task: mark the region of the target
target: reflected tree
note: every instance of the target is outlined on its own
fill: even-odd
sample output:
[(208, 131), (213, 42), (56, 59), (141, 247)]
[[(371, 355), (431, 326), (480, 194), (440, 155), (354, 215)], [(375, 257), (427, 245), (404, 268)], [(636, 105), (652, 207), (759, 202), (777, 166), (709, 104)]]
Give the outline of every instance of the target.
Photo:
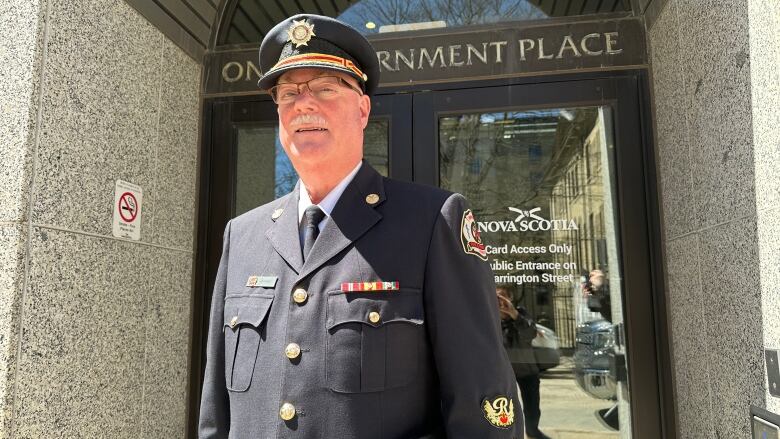
[(342, 14), (339, 18), (360, 29), (364, 29), (364, 23), (373, 22), (379, 26), (438, 21), (445, 21), (448, 27), (472, 25), (512, 20), (524, 20), (537, 19), (547, 17), (538, 7), (525, 0), (370, 0), (363, 0), (355, 4)]

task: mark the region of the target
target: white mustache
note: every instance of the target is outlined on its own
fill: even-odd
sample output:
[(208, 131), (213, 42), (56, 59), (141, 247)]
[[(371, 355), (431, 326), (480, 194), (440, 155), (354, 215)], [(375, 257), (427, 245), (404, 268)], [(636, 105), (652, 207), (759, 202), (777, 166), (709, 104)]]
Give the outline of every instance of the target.
[(295, 117), (289, 124), (293, 126), (300, 125), (316, 125), (324, 127), (326, 126), (326, 120), (320, 116), (308, 114), (303, 114)]

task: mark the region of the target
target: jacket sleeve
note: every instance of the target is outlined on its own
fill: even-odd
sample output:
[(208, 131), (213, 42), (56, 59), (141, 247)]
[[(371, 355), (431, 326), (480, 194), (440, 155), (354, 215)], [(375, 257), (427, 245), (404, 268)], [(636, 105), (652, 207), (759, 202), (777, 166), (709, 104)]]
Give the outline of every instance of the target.
[[(454, 193), (444, 202), (434, 226), (428, 252), (424, 284), (425, 316), (439, 379), (442, 412), (448, 438), (524, 438), (522, 411), (517, 394), (517, 385), (503, 343), (493, 274), (487, 262), (477, 255), (467, 253), (461, 236), (466, 210), (465, 197)], [(511, 416), (507, 417), (508, 410), (502, 412), (501, 407), (507, 408), (512, 407)]]
[(224, 232), (223, 249), (216, 277), (212, 298), (206, 352), (206, 365), (201, 398), (199, 421), (199, 439), (224, 438), (228, 437), (230, 421), (230, 406), (225, 383), (224, 358), (223, 312), (228, 268), (230, 233), (230, 223), (228, 223)]

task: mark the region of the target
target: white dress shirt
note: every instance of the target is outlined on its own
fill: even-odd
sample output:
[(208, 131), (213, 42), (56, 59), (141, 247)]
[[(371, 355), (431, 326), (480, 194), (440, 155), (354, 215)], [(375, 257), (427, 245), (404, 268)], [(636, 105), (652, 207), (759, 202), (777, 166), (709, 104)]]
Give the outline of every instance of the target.
[[(342, 179), (317, 205), (326, 215), (318, 225), (319, 232), (321, 232), (329, 219), (334, 208), (342, 194), (359, 170), (362, 164), (361, 160), (353, 170)], [(299, 232), (301, 242), (303, 242), (303, 234), (304, 232), (300, 226), (305, 209), (313, 204), (307, 191), (302, 181), (300, 181), (300, 186), (298, 208)]]

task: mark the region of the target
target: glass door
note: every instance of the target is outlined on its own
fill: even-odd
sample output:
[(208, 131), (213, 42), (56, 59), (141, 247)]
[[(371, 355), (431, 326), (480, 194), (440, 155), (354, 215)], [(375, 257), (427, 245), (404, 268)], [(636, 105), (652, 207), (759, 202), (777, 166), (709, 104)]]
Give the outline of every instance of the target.
[[(275, 106), (270, 100), (235, 105), (233, 119), (230, 129), (233, 140), (231, 167), (232, 199), (230, 217), (234, 217), (289, 193), (295, 185), (299, 177), (286, 155), (279, 140)], [(411, 180), (411, 121), (410, 114), (411, 96), (377, 96), (373, 98), (371, 116), (364, 132), (364, 159), (384, 176), (391, 176), (391, 161), (393, 178)], [(399, 146), (390, 148), (391, 140)]]
[(631, 216), (644, 212), (643, 172), (631, 173), (642, 161), (641, 138), (632, 128), (638, 121), (638, 108), (631, 105), (636, 95), (630, 82), (584, 81), (576, 83), (548, 84), (423, 93), (415, 95), (415, 178), (467, 196), (477, 219), (477, 228), (488, 254), (499, 298), (506, 347), (518, 381), (527, 423), (554, 438), (660, 438), (653, 333), (641, 330), (650, 313), (636, 307), (650, 296), (650, 264), (640, 266), (649, 254), (645, 222), (632, 222)]

